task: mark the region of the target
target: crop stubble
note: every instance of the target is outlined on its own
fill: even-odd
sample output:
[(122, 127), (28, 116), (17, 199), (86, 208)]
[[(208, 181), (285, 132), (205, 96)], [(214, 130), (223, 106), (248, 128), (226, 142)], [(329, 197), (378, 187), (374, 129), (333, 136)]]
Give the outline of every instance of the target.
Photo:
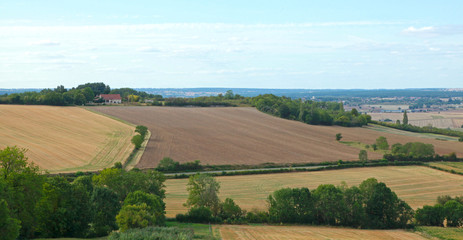
[[(433, 205), (439, 195), (448, 195), (455, 196), (460, 195), (463, 191), (463, 186), (461, 183), (463, 176), (448, 173), (426, 167), (412, 166), (404, 166), (402, 167), (375, 167), (309, 172), (305, 172), (270, 174), (235, 176), (223, 176), (215, 178), (220, 182), (221, 187), (219, 196), (223, 200), (228, 197), (234, 199), (243, 209), (250, 210), (254, 208), (261, 209), (266, 209), (266, 198), (274, 191), (286, 187), (307, 187), (312, 190), (322, 184), (330, 184), (339, 185), (344, 181), (350, 186), (358, 185), (365, 179), (373, 177), (386, 184), (402, 199), (415, 209), (424, 205)], [(179, 213), (185, 213), (187, 209), (181, 205), (185, 203), (188, 196), (186, 185), (189, 179), (171, 179), (166, 181), (166, 206), (167, 216), (172, 217)]]
[(257, 226), (235, 225), (221, 225), (217, 227), (219, 230), (223, 240), (239, 239), (242, 240), (268, 240), (285, 239), (304, 240), (308, 239), (313, 240), (337, 239), (368, 240), (399, 240), (403, 239), (416, 240), (428, 239), (417, 234), (401, 230), (364, 230), (345, 228), (324, 227), (308, 226)]
[[(278, 118), (260, 112), (254, 108), (196, 108), (174, 107), (97, 107), (92, 109), (105, 113), (138, 125), (145, 125), (152, 131), (152, 137), (137, 168), (155, 168), (163, 157), (170, 157), (179, 162), (184, 162), (200, 160), (202, 164), (258, 164), (271, 162), (276, 163), (293, 163), (335, 161), (340, 159), (347, 160), (358, 160), (359, 149), (335, 142), (335, 133), (342, 133), (344, 141), (357, 141), (367, 143), (372, 143), (380, 136), (385, 136), (391, 145), (397, 142), (404, 143), (412, 141), (420, 141), (435, 144), (437, 153), (446, 154), (453, 152), (463, 155), (463, 149), (457, 142), (447, 142), (410, 136), (405, 136), (363, 128), (348, 128), (336, 126), (314, 126), (295, 121)], [(380, 159), (381, 155), (374, 152), (369, 152), (369, 159)]]
[(0, 149), (9, 146), (17, 146), (28, 150), (26, 156), (41, 168), (53, 172), (62, 172), (82, 170), (96, 170), (111, 166), (115, 161), (125, 161), (133, 148), (130, 142), (134, 128), (124, 123), (93, 113), (82, 108), (72, 107), (32, 106), (8, 105), (0, 105)]

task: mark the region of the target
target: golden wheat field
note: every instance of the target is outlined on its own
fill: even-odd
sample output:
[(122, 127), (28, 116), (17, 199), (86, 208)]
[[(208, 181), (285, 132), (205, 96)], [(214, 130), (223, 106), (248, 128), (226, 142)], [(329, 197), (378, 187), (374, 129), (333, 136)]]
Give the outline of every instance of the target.
[(219, 229), (222, 240), (272, 240), (283, 239), (306, 240), (344, 239), (359, 240), (403, 240), (401, 239), (418, 240), (427, 239), (418, 234), (412, 232), (408, 232), (404, 230), (364, 230), (345, 228), (324, 227), (308, 226), (257, 226), (235, 225), (222, 225), (214, 227)]
[[(307, 187), (312, 190), (322, 184), (331, 184), (338, 185), (345, 181), (349, 186), (358, 185), (365, 179), (373, 177), (387, 184), (400, 198), (404, 200), (413, 208), (417, 208), (427, 204), (434, 204), (437, 197), (441, 195), (449, 195), (454, 196), (463, 194), (463, 176), (448, 173), (426, 167), (414, 166), (403, 166), (401, 167), (376, 167), (308, 172), (270, 174), (235, 176), (223, 176), (215, 178), (220, 182), (221, 187), (219, 196), (223, 200), (228, 197), (234, 199), (243, 209), (250, 210), (254, 208), (262, 209), (266, 209), (266, 198), (274, 191), (286, 187)], [(188, 194), (186, 187), (188, 179), (172, 179), (166, 181), (166, 206), (167, 216), (172, 217), (179, 213), (185, 213), (187, 209), (181, 205), (186, 202)]]
[[(408, 112), (407, 115), (409, 120), (409, 124), (417, 126), (431, 126), (441, 128), (461, 128), (463, 124), (463, 110), (458, 110), (456, 111), (428, 112)], [(394, 123), (399, 119), (402, 123), (403, 117), (403, 113), (369, 113), (372, 117), (373, 120), (380, 120), (391, 119)]]
[(74, 107), (33, 106), (11, 105), (0, 105), (0, 149), (9, 146), (15, 146), (27, 149), (26, 156), (41, 168), (53, 172), (61, 172), (95, 170), (111, 166), (116, 162), (122, 162), (126, 160), (133, 148), (130, 140), (134, 132), (134, 127), (122, 122), (94, 113), (82, 108)]

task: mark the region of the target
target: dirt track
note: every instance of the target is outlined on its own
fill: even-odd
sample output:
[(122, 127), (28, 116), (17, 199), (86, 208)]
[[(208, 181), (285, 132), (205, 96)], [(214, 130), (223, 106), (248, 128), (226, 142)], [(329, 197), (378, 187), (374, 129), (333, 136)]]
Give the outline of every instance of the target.
[[(377, 137), (382, 135), (388, 138), (389, 143), (415, 141), (430, 142), (436, 145), (437, 152), (447, 153), (451, 150), (461, 154), (463, 150), (457, 151), (461, 145), (455, 142), (448, 142), (397, 135), (361, 128), (347, 128), (335, 126), (314, 126), (295, 121), (282, 119), (262, 113), (253, 108), (188, 108), (166, 107), (95, 107), (90, 109), (102, 112), (139, 125), (146, 125), (152, 133), (152, 137), (142, 158), (137, 167), (142, 168), (155, 167), (163, 157), (172, 157), (175, 161), (184, 162), (198, 160), (203, 164), (257, 164), (269, 162), (279, 163), (316, 162), (344, 160), (358, 160), (359, 149), (335, 142), (335, 133), (342, 133), (344, 141), (359, 141), (367, 143), (373, 143)], [(369, 158), (381, 158), (380, 154), (369, 152)]]

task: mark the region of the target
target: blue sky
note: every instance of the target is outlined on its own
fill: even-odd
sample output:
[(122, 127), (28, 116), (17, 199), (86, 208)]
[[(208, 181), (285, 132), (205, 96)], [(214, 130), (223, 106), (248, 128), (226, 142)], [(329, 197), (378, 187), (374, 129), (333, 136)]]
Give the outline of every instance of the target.
[(0, 88), (35, 88), (63, 86), (70, 87), (87, 82), (104, 82), (113, 87), (149, 87), (156, 88), (177, 87), (310, 88), (314, 89), (355, 88), (463, 88), (463, 3), (459, 1), (357, 1), (242, 1), (100, 1), (2, 0), (0, 6)]

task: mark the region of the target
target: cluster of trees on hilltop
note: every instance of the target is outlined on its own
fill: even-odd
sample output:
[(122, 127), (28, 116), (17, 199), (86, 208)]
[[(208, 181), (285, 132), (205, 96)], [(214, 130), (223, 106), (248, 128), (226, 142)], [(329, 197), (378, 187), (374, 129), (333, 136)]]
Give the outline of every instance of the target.
[(190, 208), (187, 214), (180, 214), (175, 218), (179, 221), (193, 222), (240, 223), (246, 222), (263, 223), (290, 223), (324, 225), (341, 226), (347, 226), (359, 228), (377, 229), (404, 228), (411, 222), (414, 213), (408, 204), (398, 198), (396, 194), (383, 183), (371, 178), (364, 181), (357, 187), (348, 187), (344, 185), (337, 187), (330, 184), (324, 184), (311, 191), (307, 188), (284, 188), (276, 191), (267, 197), (268, 211), (255, 210), (250, 212), (243, 211), (232, 199), (228, 198), (222, 202), (218, 197), (220, 186), (211, 176), (204, 174), (197, 174), (190, 177), (187, 187), (189, 195), (186, 205)]
[(320, 125), (337, 125), (349, 127), (354, 126), (362, 126), (367, 124), (371, 120), (371, 116), (361, 114), (355, 109), (349, 112), (344, 111), (343, 104), (335, 102), (319, 102), (310, 100), (306, 101), (299, 99), (295, 100), (285, 97), (280, 97), (270, 94), (260, 95), (251, 99), (251, 103), (259, 110), (266, 113), (283, 118), (288, 119), (301, 121), (309, 124)]
[(83, 105), (93, 101), (100, 102), (103, 100), (94, 98), (102, 94), (120, 94), (123, 100), (129, 102), (137, 102), (147, 98), (153, 99), (157, 101), (163, 100), (162, 96), (158, 95), (149, 94), (145, 92), (140, 92), (130, 88), (111, 89), (110, 86), (100, 82), (101, 83), (86, 83), (70, 89), (66, 89), (62, 84), (53, 89), (44, 89), (38, 92), (29, 92), (6, 94), (0, 96), (0, 104), (15, 104), (38, 105), (69, 106), (67, 105)]
[(419, 209), (417, 209), (415, 217), (416, 221), (419, 225), (430, 226), (438, 226), (443, 227), (446, 221), (446, 226), (451, 227), (461, 227), (463, 224), (463, 196), (453, 198), (450, 196), (447, 195), (443, 196), (439, 196), (437, 199), (437, 203), (433, 206), (426, 205)]
[(116, 229), (123, 231), (132, 228), (141, 228), (149, 226), (163, 225), (165, 217), (165, 206), (164, 201), (165, 195), (164, 184), (165, 178), (163, 174), (156, 171), (142, 172), (136, 169), (129, 171), (121, 169), (122, 164), (117, 164), (114, 168), (106, 169), (95, 175), (81, 175), (72, 179), (59, 176), (47, 176), (42, 174), (36, 166), (28, 162), (24, 154), (25, 150), (14, 147), (8, 147), (0, 151), (0, 232), (2, 236), (8, 236), (8, 239), (41, 237), (46, 238), (69, 237), (91, 237), (104, 236)]

